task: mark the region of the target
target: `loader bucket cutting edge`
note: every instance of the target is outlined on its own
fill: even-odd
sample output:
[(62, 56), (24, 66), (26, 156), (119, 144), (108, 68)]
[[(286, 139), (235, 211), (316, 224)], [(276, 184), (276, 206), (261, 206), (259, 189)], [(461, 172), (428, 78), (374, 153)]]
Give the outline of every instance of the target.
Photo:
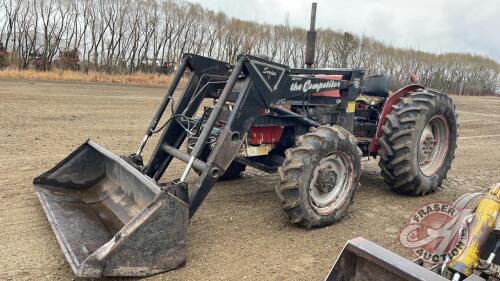
[(166, 191), (122, 159), (92, 141), (88, 140), (55, 167), (34, 179), (34, 188), (50, 224), (67, 260), (78, 277), (122, 276), (146, 276), (178, 268), (185, 264), (188, 215), (188, 204)]
[(380, 246), (361, 237), (358, 237), (347, 242), (325, 281), (361, 281), (376, 280), (407, 281), (426, 281), (430, 280), (439, 281), (446, 281), (447, 279), (408, 260)]

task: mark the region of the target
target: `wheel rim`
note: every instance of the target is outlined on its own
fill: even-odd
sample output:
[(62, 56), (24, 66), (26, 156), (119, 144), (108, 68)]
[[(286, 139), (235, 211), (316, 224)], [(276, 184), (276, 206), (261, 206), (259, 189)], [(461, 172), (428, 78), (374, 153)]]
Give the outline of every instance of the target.
[(313, 176), (309, 188), (309, 197), (313, 207), (318, 213), (323, 214), (329, 213), (338, 208), (345, 200), (349, 194), (354, 180), (353, 171), (353, 165), (350, 157), (343, 153), (334, 153), (322, 159), (314, 169)]
[(420, 139), (418, 151), (418, 161), (421, 172), (426, 176), (432, 176), (440, 169), (445, 161), (448, 149), (449, 139), (449, 128), (446, 119), (441, 114), (430, 119), (422, 132)]

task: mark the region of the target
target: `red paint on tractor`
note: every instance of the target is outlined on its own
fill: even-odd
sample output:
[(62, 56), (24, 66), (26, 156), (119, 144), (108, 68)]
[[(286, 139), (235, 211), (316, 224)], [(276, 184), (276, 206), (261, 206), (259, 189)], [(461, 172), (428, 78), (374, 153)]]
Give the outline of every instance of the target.
[(404, 87), (400, 89), (390, 96), (385, 103), (377, 125), (376, 133), (374, 137), (372, 138), (370, 146), (370, 154), (375, 155), (378, 150), (378, 140), (382, 133), (382, 126), (386, 123), (387, 115), (393, 110), (392, 106), (398, 102), (400, 98), (404, 97), (411, 92), (418, 89), (423, 89), (424, 86), (417, 84), (412, 84)]
[(279, 126), (269, 126), (267, 127), (252, 127), (249, 132), (248, 137), (248, 144), (252, 145), (271, 144), (279, 142), (283, 131), (283, 128)]
[[(340, 96), (340, 92), (337, 88), (336, 90), (329, 90), (320, 92), (313, 94), (312, 95), (312, 96), (317, 97), (332, 97), (339, 98)], [(332, 80), (342, 80), (343, 76), (341, 75), (317, 75), (314, 77), (319, 78), (320, 78)]]

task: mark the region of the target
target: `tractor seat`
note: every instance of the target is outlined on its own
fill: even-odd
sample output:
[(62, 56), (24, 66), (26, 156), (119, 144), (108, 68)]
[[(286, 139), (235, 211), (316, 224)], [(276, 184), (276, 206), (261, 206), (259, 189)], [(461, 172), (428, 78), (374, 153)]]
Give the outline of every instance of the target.
[(376, 75), (372, 76), (369, 76), (364, 82), (364, 84), (362, 88), (362, 94), (364, 95), (382, 97), (386, 98), (389, 94), (390, 77), (385, 75)]

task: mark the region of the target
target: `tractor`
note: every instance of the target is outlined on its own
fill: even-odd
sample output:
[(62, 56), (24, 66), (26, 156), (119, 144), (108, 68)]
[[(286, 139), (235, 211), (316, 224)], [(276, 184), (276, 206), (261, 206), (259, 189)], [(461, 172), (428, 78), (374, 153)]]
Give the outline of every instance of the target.
[[(396, 192), (411, 196), (423, 195), (436, 191), (445, 178), (454, 157), (457, 139), (457, 116), (451, 98), (442, 92), (413, 83), (390, 94), (390, 78), (383, 75), (365, 77), (362, 69), (319, 69), (310, 66), (314, 56), (308, 55), (308, 67), (298, 69), (274, 62), (261, 55), (241, 54), (233, 64), (194, 54), (185, 54), (171, 84), (152, 119), (136, 152), (119, 157), (89, 139), (55, 167), (34, 179), (35, 191), (68, 261), (78, 277), (119, 276), (145, 276), (178, 268), (186, 263), (187, 226), (190, 219), (219, 180), (235, 179), (248, 167), (279, 175), (280, 183), (276, 187), (277, 198), (290, 223), (309, 228), (327, 226), (342, 218), (352, 201), (360, 179), (362, 157), (378, 157), (383, 179)], [(162, 178), (174, 158), (187, 163), (179, 177), (168, 179)], [(154, 133), (160, 135), (146, 164), (143, 160), (143, 150)], [(177, 88), (186, 71), (190, 74), (186, 85), (178, 95)], [(195, 182), (188, 188), (188, 174), (197, 172)], [(316, 40), (313, 28), (308, 35), (309, 42)], [(309, 54), (315, 49), (308, 43)]]

